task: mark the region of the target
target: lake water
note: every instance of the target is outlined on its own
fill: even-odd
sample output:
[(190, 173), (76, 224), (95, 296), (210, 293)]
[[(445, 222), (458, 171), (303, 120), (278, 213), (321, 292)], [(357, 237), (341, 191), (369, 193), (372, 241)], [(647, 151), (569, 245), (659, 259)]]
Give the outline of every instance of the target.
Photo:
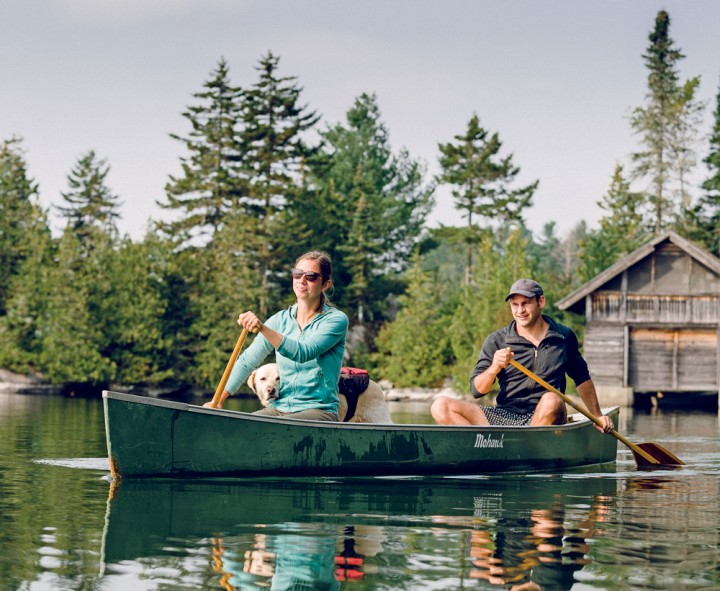
[[(461, 478), (158, 480), (126, 481), (116, 488), (109, 482), (101, 401), (0, 393), (0, 590), (34, 591), (55, 590), (131, 591), (140, 590), (452, 590), (459, 589), (568, 590), (720, 590), (720, 438), (717, 412), (622, 412), (618, 430), (634, 442), (651, 441), (665, 446), (688, 464), (679, 470), (637, 471), (632, 454), (620, 443), (617, 464), (609, 469), (547, 474)], [(430, 422), (427, 404), (394, 403), (391, 411), (396, 422)], [(237, 409), (248, 410), (249, 401), (234, 401)]]

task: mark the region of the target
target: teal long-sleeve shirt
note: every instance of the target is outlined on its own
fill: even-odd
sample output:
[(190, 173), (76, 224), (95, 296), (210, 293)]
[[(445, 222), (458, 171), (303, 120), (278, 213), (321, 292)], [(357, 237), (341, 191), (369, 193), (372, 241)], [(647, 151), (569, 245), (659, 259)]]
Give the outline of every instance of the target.
[[(326, 304), (304, 329), (300, 330), (297, 321), (297, 303), (290, 307), (277, 313), (266, 321), (265, 325), (284, 336), (275, 356), (280, 370), (280, 384), (279, 397), (270, 403), (272, 407), (282, 412), (298, 412), (309, 409), (318, 409), (338, 414), (338, 381), (343, 359), (349, 318), (341, 311)], [(238, 358), (229, 377), (226, 388), (231, 394), (235, 393), (274, 348), (262, 335), (258, 335), (244, 353)]]

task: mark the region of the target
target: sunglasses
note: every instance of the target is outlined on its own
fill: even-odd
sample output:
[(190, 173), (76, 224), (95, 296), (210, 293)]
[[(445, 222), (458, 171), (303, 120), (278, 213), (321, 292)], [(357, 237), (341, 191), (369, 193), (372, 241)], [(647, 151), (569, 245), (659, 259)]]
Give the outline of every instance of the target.
[(306, 272), (300, 269), (295, 268), (291, 270), (292, 277), (295, 279), (301, 279), (304, 275), (308, 282), (313, 283), (317, 281), (320, 278), (321, 274), (313, 271), (308, 271)]

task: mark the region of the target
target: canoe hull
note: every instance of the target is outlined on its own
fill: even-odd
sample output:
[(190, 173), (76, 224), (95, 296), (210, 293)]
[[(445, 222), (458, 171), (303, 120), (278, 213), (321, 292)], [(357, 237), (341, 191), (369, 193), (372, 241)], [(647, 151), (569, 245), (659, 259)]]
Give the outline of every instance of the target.
[(465, 475), (506, 472), (550, 471), (613, 462), (617, 453), (617, 439), (601, 434), (585, 419), (564, 426), (532, 427), (349, 424), (268, 417), (105, 391), (103, 395), (107, 441), (111, 470), (114, 477), (173, 476), (367, 476), (400, 475)]

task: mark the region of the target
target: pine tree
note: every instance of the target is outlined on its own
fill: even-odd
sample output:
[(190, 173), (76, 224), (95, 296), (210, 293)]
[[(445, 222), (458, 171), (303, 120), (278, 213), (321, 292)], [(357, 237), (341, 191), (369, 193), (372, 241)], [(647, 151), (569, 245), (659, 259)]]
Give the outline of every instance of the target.
[(583, 242), (580, 254), (581, 263), (580, 274), (583, 281), (589, 280), (627, 254), (639, 247), (647, 238), (650, 232), (642, 213), (644, 194), (630, 191), (630, 183), (625, 178), (623, 168), (619, 163), (615, 169), (608, 192), (597, 204), (608, 213), (600, 219), (599, 228), (589, 234)]
[(266, 314), (276, 305), (271, 287), (276, 286), (298, 254), (298, 245), (306, 242), (310, 236), (296, 209), (301, 205), (307, 167), (317, 153), (317, 147), (309, 146), (304, 136), (319, 121), (319, 116), (300, 101), (302, 90), (294, 76), (283, 77), (278, 75), (279, 57), (269, 53), (261, 58), (256, 68), (260, 78), (244, 92), (243, 127), (239, 139), (248, 168), (249, 180), (249, 207), (247, 213), (254, 221), (254, 230), (246, 233), (248, 248), (255, 253), (261, 280), (262, 295), (259, 307), (260, 314)]
[(32, 226), (36, 224), (39, 212), (37, 183), (29, 177), (20, 141), (17, 137), (0, 143), (0, 317), (6, 312), (6, 302), (12, 278), (17, 274), (24, 261), (32, 252)]
[(701, 186), (704, 192), (699, 199), (691, 214), (691, 224), (690, 237), (701, 242), (716, 256), (720, 256), (720, 87), (719, 87), (714, 115), (714, 124), (709, 140), (710, 150), (704, 161), (708, 169), (708, 175)]
[[(680, 84), (677, 63), (685, 57), (675, 46), (669, 34), (670, 18), (667, 12), (661, 10), (657, 15), (654, 28), (649, 37), (650, 45), (643, 56), (648, 70), (648, 90), (646, 107), (636, 107), (631, 118), (631, 124), (636, 135), (640, 136), (644, 149), (633, 154), (635, 178), (648, 178), (650, 186), (648, 197), (655, 233), (660, 232), (676, 221), (681, 215), (680, 206), (689, 203), (686, 184), (687, 175), (694, 164), (694, 145), (697, 134), (697, 126), (703, 107), (694, 99), (699, 80), (699, 76)], [(672, 189), (673, 179), (676, 183), (676, 190)]]
[(116, 223), (120, 216), (118, 197), (112, 194), (105, 181), (110, 169), (106, 161), (101, 159), (97, 159), (95, 152), (91, 150), (81, 156), (75, 166), (67, 177), (69, 190), (61, 194), (66, 205), (55, 207), (61, 216), (65, 218), (67, 225), (87, 248), (93, 240), (93, 236), (99, 232), (117, 236), (117, 227)]
[(228, 64), (221, 58), (210, 80), (204, 83), (204, 91), (192, 95), (200, 103), (189, 107), (181, 114), (191, 124), (191, 130), (186, 138), (174, 133), (170, 137), (184, 144), (187, 155), (181, 158), (182, 176), (170, 176), (166, 189), (167, 201), (157, 203), (162, 207), (179, 212), (179, 217), (175, 220), (162, 225), (163, 229), (178, 242), (186, 245), (193, 239), (199, 237), (206, 242), (220, 228), (226, 215), (242, 205), (248, 206), (248, 176), (244, 154), (239, 138), (243, 120), (242, 89), (231, 84)]
[(336, 292), (339, 304), (353, 317), (362, 322), (377, 322), (386, 296), (395, 290), (395, 279), (406, 267), (432, 205), (433, 187), (423, 185), (423, 167), (404, 150), (394, 154), (389, 141), (389, 132), (381, 120), (381, 114), (375, 95), (362, 94), (348, 111), (345, 125), (337, 124), (322, 133), (328, 152), (328, 160), (317, 174), (317, 216), (307, 221), (320, 245), (331, 253), (336, 270)]
[(456, 208), (463, 212), (462, 216), (466, 221), (466, 231), (467, 255), (465, 281), (469, 284), (473, 271), (473, 246), (482, 237), (477, 228), (494, 225), (513, 221), (522, 222), (523, 211), (531, 205), (532, 197), (538, 185), (538, 181), (524, 187), (512, 188), (520, 169), (513, 162), (513, 156), (499, 157), (502, 144), (497, 133), (491, 134), (481, 126), (477, 115), (472, 115), (465, 134), (455, 136), (456, 143), (439, 144), (441, 172), (437, 180), (451, 186)]

